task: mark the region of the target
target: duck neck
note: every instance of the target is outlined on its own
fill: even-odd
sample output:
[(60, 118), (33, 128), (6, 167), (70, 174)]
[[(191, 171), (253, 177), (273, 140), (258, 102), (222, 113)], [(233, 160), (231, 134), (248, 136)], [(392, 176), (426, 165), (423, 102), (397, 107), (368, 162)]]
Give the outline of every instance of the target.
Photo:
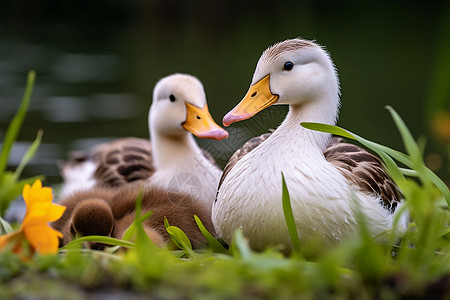
[[(311, 122), (335, 125), (337, 120), (339, 99), (333, 99), (336, 101), (329, 101), (329, 99), (325, 99), (323, 100), (317, 100), (299, 105), (291, 105), (288, 114), (283, 122), (275, 132), (279, 135), (291, 139), (295, 139), (298, 149), (295, 151), (300, 151), (312, 148), (322, 151), (327, 147), (331, 134), (316, 131), (305, 128), (300, 124), (303, 122)], [(334, 106), (333, 103), (337, 103)]]
[(178, 169), (188, 162), (192, 161), (192, 158), (200, 154), (201, 152), (192, 135), (189, 133), (182, 134), (174, 136), (169, 136), (159, 135), (153, 132), (152, 132), (151, 136), (153, 157), (155, 166), (158, 170), (169, 169)]

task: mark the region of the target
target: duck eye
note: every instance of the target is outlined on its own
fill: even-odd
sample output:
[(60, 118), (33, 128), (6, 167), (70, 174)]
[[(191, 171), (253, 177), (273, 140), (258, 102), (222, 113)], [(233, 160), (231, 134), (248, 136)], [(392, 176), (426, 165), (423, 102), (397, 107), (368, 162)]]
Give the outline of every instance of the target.
[(176, 100), (175, 96), (171, 94), (169, 97), (169, 98), (171, 102), (175, 102)]
[(289, 61), (285, 63), (283, 67), (283, 70), (289, 71), (293, 69), (293, 65), (294, 66), (292, 62)]

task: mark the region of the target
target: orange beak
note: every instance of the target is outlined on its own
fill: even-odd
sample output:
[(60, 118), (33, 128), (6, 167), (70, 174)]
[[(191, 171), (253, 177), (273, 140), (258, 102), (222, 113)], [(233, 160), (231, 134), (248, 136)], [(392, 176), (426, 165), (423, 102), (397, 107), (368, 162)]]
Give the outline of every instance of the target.
[(270, 75), (268, 75), (250, 87), (248, 91), (243, 99), (235, 108), (225, 115), (223, 119), (223, 124), (228, 127), (230, 125), (235, 122), (248, 119), (252, 117), (259, 112), (263, 110), (277, 102), (279, 96), (271, 93), (270, 88)]
[(182, 125), (184, 129), (190, 132), (196, 136), (200, 138), (207, 138), (219, 140), (225, 139), (229, 136), (228, 132), (215, 123), (213, 119), (208, 110), (207, 103), (202, 109), (196, 106), (186, 102), (185, 104), (187, 111), (186, 121)]

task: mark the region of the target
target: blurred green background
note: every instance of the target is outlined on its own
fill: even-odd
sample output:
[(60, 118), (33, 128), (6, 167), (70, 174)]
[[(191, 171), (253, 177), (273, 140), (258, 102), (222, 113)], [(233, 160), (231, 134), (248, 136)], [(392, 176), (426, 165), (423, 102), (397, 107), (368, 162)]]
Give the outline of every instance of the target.
[[(67, 157), (71, 150), (87, 149), (105, 139), (124, 136), (148, 137), (147, 118), (153, 86), (159, 78), (175, 72), (189, 73), (198, 77), (204, 84), (212, 115), (220, 125), (222, 117), (246, 94), (258, 57), (266, 47), (278, 41), (299, 36), (315, 40), (329, 51), (338, 69), (341, 82), (342, 104), (339, 125), (367, 138), (403, 151), (402, 143), (385, 107), (388, 103), (399, 112), (417, 138), (426, 138), (425, 156), (429, 166), (449, 183), (450, 99), (450, 6), (448, 1), (236, 1), (202, 1), (162, 0), (118, 1), (2, 0), (0, 14), (0, 141), (22, 97), (28, 70), (37, 70), (37, 80), (29, 112), (10, 162), (14, 167), (40, 127), (44, 129), (43, 143), (24, 176), (43, 174), (47, 176), (47, 183), (53, 184), (61, 181), (56, 162)], [(273, 107), (255, 118), (229, 127), (230, 139), (222, 142), (200, 140), (200, 144), (210, 150), (222, 166), (233, 151), (250, 137), (276, 127), (283, 118), (287, 108)]]

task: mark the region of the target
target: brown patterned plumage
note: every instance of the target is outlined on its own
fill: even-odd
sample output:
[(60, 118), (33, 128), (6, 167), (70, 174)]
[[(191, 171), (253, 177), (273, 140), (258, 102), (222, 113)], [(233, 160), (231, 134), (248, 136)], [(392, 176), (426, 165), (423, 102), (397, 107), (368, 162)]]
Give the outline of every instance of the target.
[[(51, 224), (53, 228), (63, 233), (64, 237), (60, 244), (64, 245), (71, 241), (74, 236), (99, 235), (121, 238), (127, 229), (134, 220), (136, 201), (142, 187), (140, 183), (132, 183), (117, 189), (105, 188), (95, 188), (88, 191), (77, 192), (61, 200), (60, 204), (66, 206), (66, 210), (59, 220)], [(214, 234), (214, 230), (208, 214), (205, 208), (189, 195), (165, 191), (157, 188), (143, 188), (142, 199), (142, 214), (152, 211), (151, 217), (144, 222), (144, 228), (149, 236), (157, 245), (162, 247), (168, 243), (170, 239), (164, 225), (164, 217), (168, 219), (169, 224), (176, 226), (183, 230), (191, 241), (193, 247), (198, 248), (204, 245), (205, 241), (194, 219), (194, 215), (198, 216), (209, 231)], [(91, 244), (97, 249), (101, 249), (98, 244)]]
[(102, 186), (117, 187), (134, 181), (146, 179), (152, 176), (155, 171), (152, 155), (152, 149), (150, 141), (145, 139), (131, 138), (123, 138), (102, 144), (94, 148), (92, 152), (92, 159), (99, 165), (95, 171), (94, 177), (98, 184)]
[[(394, 212), (398, 204), (401, 200), (401, 196), (397, 187), (384, 168), (382, 161), (379, 158), (360, 147), (353, 144), (347, 143), (342, 138), (332, 137), (329, 144), (325, 150), (324, 155), (327, 161), (334, 165), (357, 189), (367, 194), (373, 194), (378, 195), (381, 199), (380, 204), (392, 213)], [(219, 189), (226, 176), (236, 164), (239, 160), (270, 137), (271, 133), (266, 133), (253, 138), (248, 141), (232, 155), (224, 169), (218, 188)]]
[(398, 204), (401, 200), (401, 196), (397, 187), (384, 168), (383, 164), (379, 158), (358, 146), (340, 141), (334, 140), (327, 148), (324, 153), (325, 158), (339, 170), (353, 185), (358, 187), (363, 192), (367, 194), (373, 194), (378, 195), (381, 199), (380, 204), (392, 213), (394, 212)]
[[(95, 186), (100, 187), (118, 187), (136, 181), (145, 180), (151, 177), (156, 170), (152, 154), (152, 146), (150, 140), (135, 138), (123, 138), (103, 143), (93, 148), (90, 152), (76, 151), (71, 153), (68, 161), (60, 165), (63, 176), (69, 169), (76, 168), (78, 164), (83, 164), (89, 161), (96, 165), (93, 177), (96, 183)], [(203, 156), (211, 163), (218, 168), (218, 165), (210, 153), (203, 149), (201, 149)]]

